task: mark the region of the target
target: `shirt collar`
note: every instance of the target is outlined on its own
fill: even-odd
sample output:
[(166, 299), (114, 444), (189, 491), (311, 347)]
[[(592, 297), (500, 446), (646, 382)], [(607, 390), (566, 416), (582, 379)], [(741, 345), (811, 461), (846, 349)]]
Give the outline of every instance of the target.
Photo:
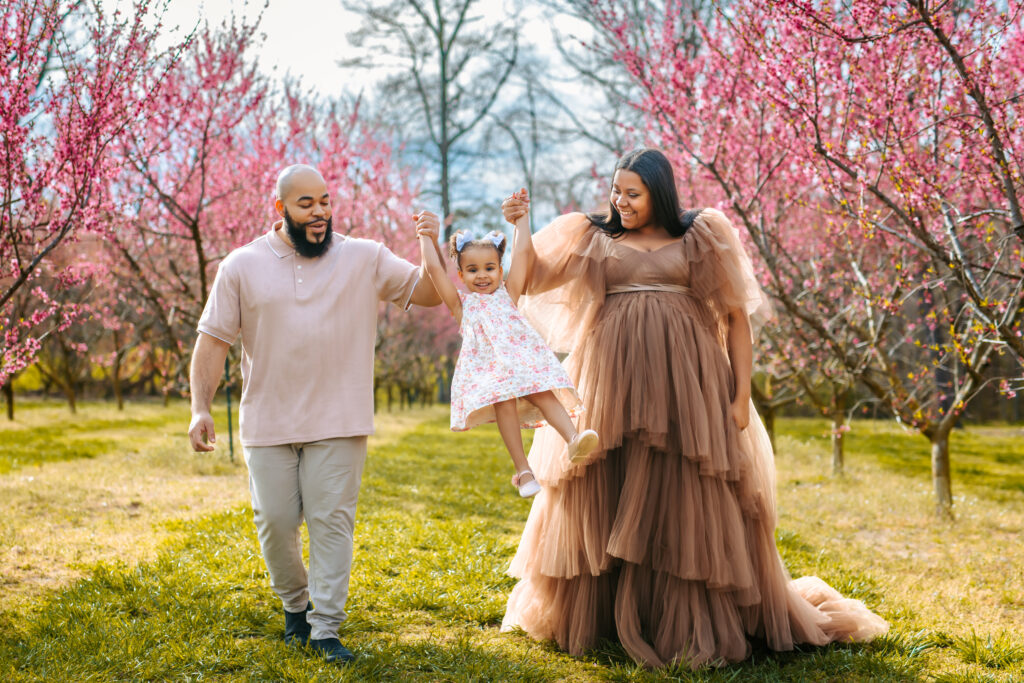
[(279, 258), (281, 258), (295, 253), (295, 249), (287, 242), (282, 238), (278, 232), (278, 228), (284, 229), (284, 222), (282, 220), (274, 223), (271, 227), (268, 233), (268, 244), (273, 253)]

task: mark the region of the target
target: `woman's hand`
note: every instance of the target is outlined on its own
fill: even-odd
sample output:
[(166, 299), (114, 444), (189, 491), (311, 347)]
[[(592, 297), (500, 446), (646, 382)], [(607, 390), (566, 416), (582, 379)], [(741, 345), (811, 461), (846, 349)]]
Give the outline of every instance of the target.
[(731, 403), (731, 411), (732, 418), (738, 429), (743, 430), (748, 426), (750, 420), (749, 399), (745, 400), (741, 400), (737, 399)]
[(528, 206), (529, 200), (527, 197), (525, 187), (519, 191), (511, 195), (504, 200), (501, 206), (504, 218), (510, 223), (514, 225), (519, 219), (528, 214)]

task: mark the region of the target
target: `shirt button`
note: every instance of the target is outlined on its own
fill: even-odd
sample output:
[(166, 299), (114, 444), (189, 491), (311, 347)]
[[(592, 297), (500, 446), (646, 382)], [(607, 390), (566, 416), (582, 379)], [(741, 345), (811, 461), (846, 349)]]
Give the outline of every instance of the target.
[(301, 270), (302, 269), (302, 265), (298, 265), (297, 268), (297, 269)]
[(302, 279), (298, 279), (298, 283), (300, 284), (304, 281)]

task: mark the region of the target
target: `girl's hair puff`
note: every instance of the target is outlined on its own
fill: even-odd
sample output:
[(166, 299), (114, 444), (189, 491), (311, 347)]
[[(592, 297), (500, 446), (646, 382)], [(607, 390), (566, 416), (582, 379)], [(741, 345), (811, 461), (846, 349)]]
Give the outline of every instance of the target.
[[(496, 230), (489, 233), (483, 237), (467, 241), (463, 245), (462, 250), (473, 247), (484, 247), (494, 249), (497, 253), (500, 261), (504, 254), (507, 242), (504, 234)], [(457, 231), (451, 235), (448, 241), (448, 252), (451, 259), (455, 261), (457, 267), (461, 272), (461, 261), (460, 263), (461, 252), (457, 247), (457, 242), (459, 237), (465, 234), (465, 231)], [(501, 236), (501, 241), (497, 244), (491, 239), (495, 236)]]

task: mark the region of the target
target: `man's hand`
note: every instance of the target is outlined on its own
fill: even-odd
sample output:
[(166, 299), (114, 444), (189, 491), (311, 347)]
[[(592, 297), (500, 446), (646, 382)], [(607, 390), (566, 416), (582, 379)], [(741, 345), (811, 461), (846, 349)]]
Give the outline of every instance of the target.
[(413, 215), (416, 229), (417, 235), (424, 235), (430, 237), (436, 241), (439, 234), (439, 227), (440, 223), (438, 217), (431, 212), (425, 210)]
[(212, 452), (215, 448), (216, 438), (212, 416), (207, 412), (203, 412), (193, 414), (188, 432), (191, 444), (194, 450), (198, 452)]

